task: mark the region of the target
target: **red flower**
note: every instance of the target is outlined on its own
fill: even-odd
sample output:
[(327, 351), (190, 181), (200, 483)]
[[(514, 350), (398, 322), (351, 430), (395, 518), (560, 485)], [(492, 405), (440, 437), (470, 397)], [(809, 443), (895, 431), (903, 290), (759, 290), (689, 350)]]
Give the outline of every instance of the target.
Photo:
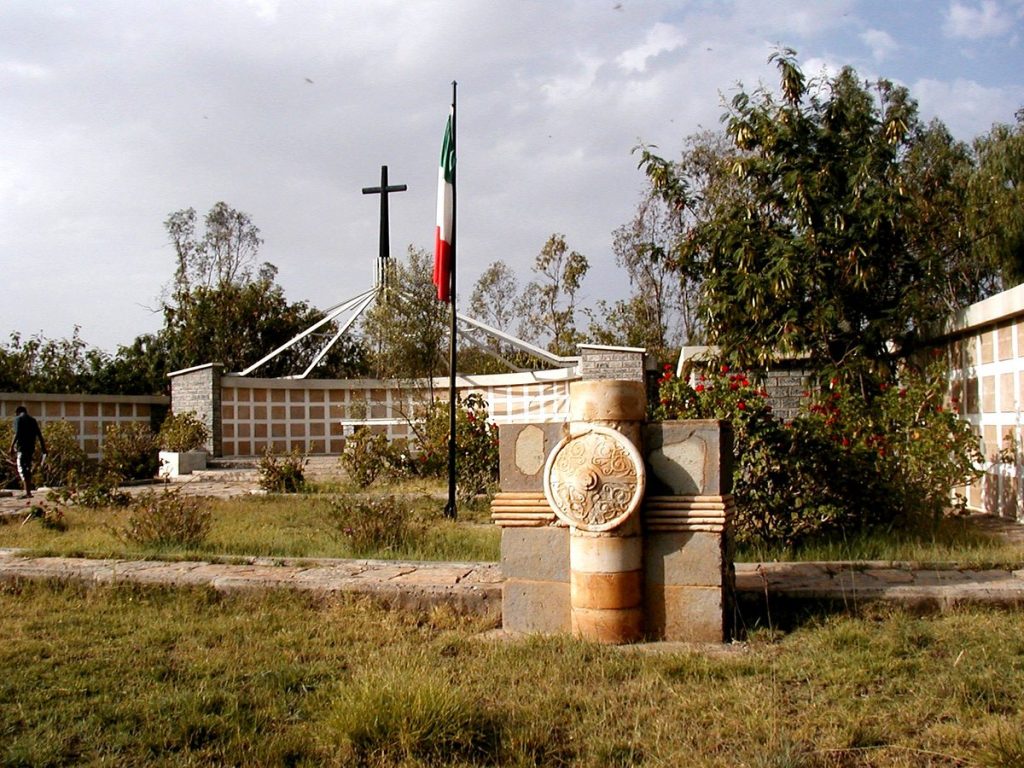
[(705, 391), (705, 386), (702, 384), (698, 383), (694, 388), (695, 392), (700, 393)]
[(720, 370), (722, 374), (725, 374), (729, 372), (730, 368), (728, 365), (722, 365)]
[(746, 405), (744, 401), (741, 400), (737, 402), (737, 408), (742, 411), (746, 409)]

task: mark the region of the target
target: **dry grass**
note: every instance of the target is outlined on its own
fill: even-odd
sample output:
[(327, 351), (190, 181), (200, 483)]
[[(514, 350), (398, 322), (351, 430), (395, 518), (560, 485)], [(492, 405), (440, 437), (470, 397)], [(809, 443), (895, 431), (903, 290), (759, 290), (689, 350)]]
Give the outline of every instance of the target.
[(638, 654), (557, 637), (504, 642), (482, 639), (480, 625), (442, 611), (427, 616), (382, 612), (363, 602), (274, 593), (224, 596), (203, 590), (109, 589), (34, 584), (0, 588), (5, 640), (0, 645), (0, 764), (8, 766), (87, 765), (646, 766), (1008, 766), (1024, 764), (1024, 622), (1018, 614), (971, 611), (922, 620), (898, 612), (821, 619), (786, 636), (754, 635), (748, 645), (712, 655), (698, 650)]

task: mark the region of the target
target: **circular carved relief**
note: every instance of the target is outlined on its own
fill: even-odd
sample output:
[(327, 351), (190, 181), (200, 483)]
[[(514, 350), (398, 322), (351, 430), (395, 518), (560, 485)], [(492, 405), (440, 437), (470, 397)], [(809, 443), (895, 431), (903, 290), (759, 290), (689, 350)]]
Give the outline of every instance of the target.
[(624, 522), (640, 505), (645, 487), (645, 472), (643, 459), (634, 445), (622, 434), (610, 428), (594, 425), (579, 433), (564, 437), (549, 454), (544, 471), (544, 490), (547, 500), (558, 517), (571, 526), (584, 531), (599, 532), (610, 530)]

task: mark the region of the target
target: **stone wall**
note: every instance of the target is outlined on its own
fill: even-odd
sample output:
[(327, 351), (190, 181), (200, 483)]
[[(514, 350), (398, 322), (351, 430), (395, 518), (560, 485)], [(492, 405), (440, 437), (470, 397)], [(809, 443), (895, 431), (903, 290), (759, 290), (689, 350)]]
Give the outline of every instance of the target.
[(156, 431), (169, 407), (170, 399), (164, 396), (130, 396), (21, 393), (1, 392), (0, 397), (0, 420), (9, 422), (13, 420), (16, 407), (23, 404), (44, 430), (49, 421), (67, 421), (75, 428), (79, 444), (90, 458), (101, 459), (104, 430), (110, 425), (134, 422), (142, 422)]
[(1024, 521), (1024, 488), (1019, 480), (1024, 457), (1024, 436), (1021, 414), (1024, 409), (1024, 284), (970, 306), (953, 318), (935, 341), (938, 348), (944, 351), (950, 364), (951, 405), (973, 428), (984, 456), (983, 478), (959, 491), (967, 497), (969, 509)]
[(585, 380), (596, 380), (603, 379), (614, 380), (645, 381), (645, 349), (594, 345), (580, 345), (581, 359), (580, 367), (581, 377)]
[[(345, 437), (357, 427), (365, 426), (394, 440), (412, 437), (411, 421), (417, 420), (430, 399), (447, 399), (447, 379), (436, 379), (431, 382), (408, 382), (372, 380), (310, 380), (253, 378), (221, 373), (219, 366), (202, 366), (172, 374), (172, 399), (174, 412), (193, 411), (207, 422), (212, 434), (207, 450), (213, 455), (228, 458), (247, 458), (260, 455), (268, 449), (277, 452), (297, 450), (313, 455), (336, 455), (343, 449)], [(580, 376), (572, 369), (456, 378), (460, 397), (476, 391), (486, 399), (491, 420), (500, 425), (529, 422), (563, 422), (568, 415), (568, 385)]]
[(219, 363), (212, 363), (170, 373), (172, 406), (175, 413), (192, 413), (207, 426), (209, 437), (204, 447), (211, 456), (222, 456), (222, 416), (221, 411), (223, 366)]

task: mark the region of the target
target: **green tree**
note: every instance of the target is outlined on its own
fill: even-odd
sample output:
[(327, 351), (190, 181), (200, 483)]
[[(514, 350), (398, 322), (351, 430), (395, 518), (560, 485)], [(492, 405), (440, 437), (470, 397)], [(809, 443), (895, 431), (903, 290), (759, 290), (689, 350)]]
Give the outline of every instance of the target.
[[(221, 362), (230, 371), (242, 370), (317, 322), (321, 314), (304, 302), (288, 302), (276, 280), (277, 268), (266, 262), (253, 272), (262, 238), (248, 215), (217, 202), (204, 219), (205, 229), (202, 235), (195, 233), (196, 213), (191, 207), (171, 214), (164, 223), (176, 255), (176, 267), (172, 291), (163, 308), (165, 322), (158, 339), (143, 346), (144, 353), (153, 355), (148, 364), (155, 372), (162, 364), (165, 372), (210, 362)], [(304, 372), (324, 343), (335, 334), (335, 324), (325, 325), (318, 334), (311, 334), (256, 370), (258, 375), (272, 377)], [(311, 373), (310, 377), (341, 377), (360, 374), (366, 370), (365, 352), (358, 341), (348, 336), (340, 340)], [(134, 349), (125, 351), (129, 359), (137, 359)]]
[(550, 351), (559, 355), (573, 355), (582, 337), (576, 328), (576, 308), (580, 287), (589, 269), (589, 263), (585, 256), (568, 248), (564, 235), (554, 233), (547, 241), (536, 258), (532, 270), (538, 277), (527, 285), (523, 295), (523, 306), (527, 312), (526, 321), (520, 328), (520, 335), (529, 339), (545, 338)]
[[(641, 164), (657, 190), (684, 221), (685, 231), (674, 254), (681, 268), (698, 272), (704, 280), (701, 308), (709, 342), (718, 344), (729, 358), (745, 367), (762, 367), (777, 353), (808, 356), (823, 369), (850, 374), (891, 371), (893, 359), (913, 352), (924, 332), (943, 317), (960, 284), (950, 278), (949, 254), (922, 235), (921, 199), (908, 191), (911, 175), (903, 165), (921, 132), (916, 106), (906, 90), (887, 81), (862, 82), (850, 67), (833, 76), (806, 80), (792, 51), (787, 50), (772, 55), (781, 77), (778, 95), (764, 88), (736, 94), (722, 120), (732, 148), (710, 176), (689, 173), (643, 148)], [(723, 194), (716, 186), (728, 171), (738, 181)]]
[(1024, 281), (1024, 108), (1016, 113), (1016, 125), (998, 124), (987, 134), (975, 140), (976, 170), (970, 180), (968, 194), (971, 215), (969, 223), (975, 251), (975, 258), (998, 269), (1005, 285), (1012, 286)]
[(682, 221), (654, 189), (650, 188), (642, 195), (632, 222), (615, 229), (613, 244), (616, 263), (627, 271), (631, 292), (629, 298), (610, 303), (603, 301), (597, 302), (597, 312), (592, 312), (589, 333), (591, 340), (605, 344), (621, 344), (644, 348), (657, 359), (667, 360), (677, 354), (680, 345), (699, 343), (700, 329), (696, 308), (696, 301), (700, 285), (699, 277), (681, 270), (673, 255), (682, 234)]
[(447, 342), (449, 318), (448, 305), (437, 300), (432, 281), (433, 255), (410, 245), (405, 260), (388, 259), (388, 268), (391, 272), (386, 283), (390, 287), (384, 291), (365, 316), (363, 324), (363, 338), (370, 355), (369, 370), (378, 378), (412, 379), (436, 376), (447, 372), (448, 348)]

